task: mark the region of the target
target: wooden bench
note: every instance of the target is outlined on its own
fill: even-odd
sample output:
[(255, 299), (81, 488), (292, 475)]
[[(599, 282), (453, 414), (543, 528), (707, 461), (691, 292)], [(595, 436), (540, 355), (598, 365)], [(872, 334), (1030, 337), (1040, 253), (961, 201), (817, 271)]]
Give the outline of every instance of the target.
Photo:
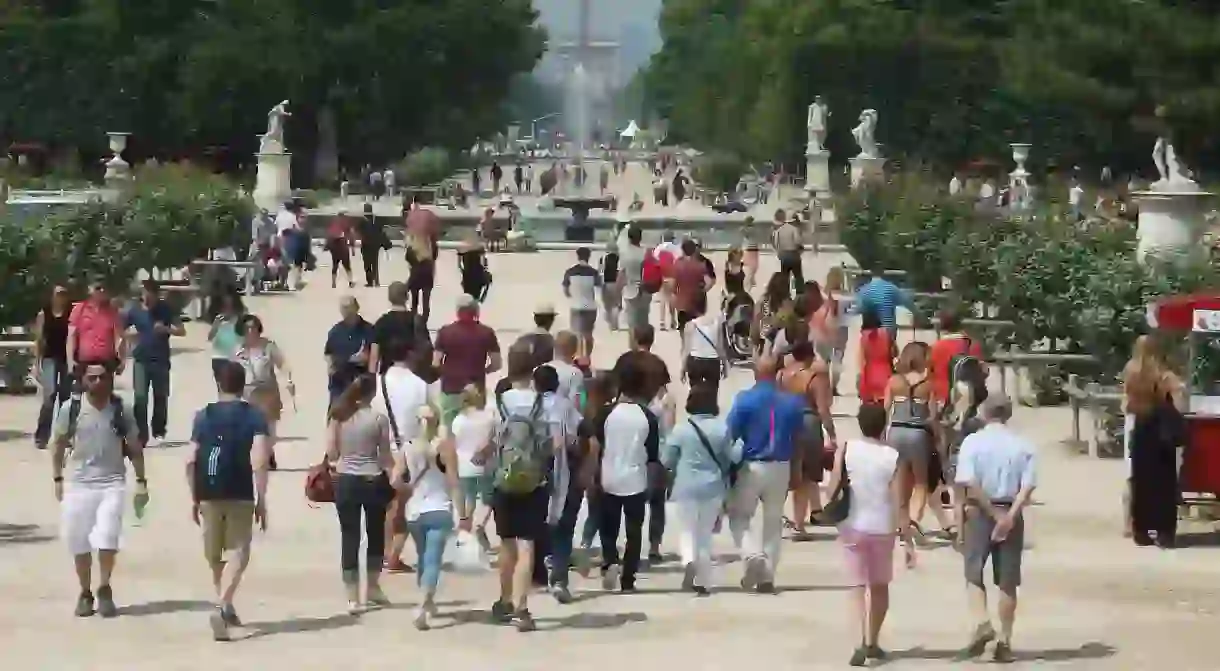
[[(32, 369), (33, 358), (36, 342), (27, 340), (0, 340), (0, 379), (10, 393), (23, 392), (30, 388), (29, 382), (31, 374), (37, 374)], [(28, 356), (28, 362), (25, 366), (25, 371), (19, 372), (19, 368), (10, 368), (10, 357)], [(23, 379), (15, 379), (20, 375), (24, 375)]]
[(1078, 450), (1084, 443), (1081, 436), (1080, 420), (1081, 408), (1087, 409), (1093, 420), (1093, 433), (1088, 442), (1088, 453), (1090, 457), (1097, 458), (1101, 456), (1101, 446), (1102, 442), (1099, 438), (1105, 434), (1104, 422), (1107, 409), (1122, 408), (1123, 394), (1119, 386), (1104, 386), (1092, 381), (1082, 386), (1077, 375), (1071, 374), (1064, 388), (1072, 411), (1072, 428), (1070, 444)]

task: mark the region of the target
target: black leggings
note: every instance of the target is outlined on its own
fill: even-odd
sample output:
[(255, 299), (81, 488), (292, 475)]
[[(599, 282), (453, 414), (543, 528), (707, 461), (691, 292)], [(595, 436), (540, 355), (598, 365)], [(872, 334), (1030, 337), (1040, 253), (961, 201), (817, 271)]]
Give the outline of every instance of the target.
[(337, 277), (340, 267), (350, 276), (352, 271), (350, 256), (350, 250), (345, 246), (336, 245), (331, 245), (330, 252), (332, 261), (331, 274), (333, 279)]
[(339, 520), (341, 535), (341, 569), (346, 574), (357, 572), (359, 567), (359, 553), (361, 541), (361, 516), (363, 511), (364, 523), (364, 533), (367, 537), (366, 558), (366, 568), (370, 573), (381, 572), (385, 551), (385, 520), (389, 504), (394, 495), (387, 476), (383, 473), (377, 476), (364, 476), (341, 474), (335, 476), (334, 484), (335, 494), (335, 507)]
[[(602, 547), (603, 570), (612, 565), (622, 564), (621, 587), (633, 588), (636, 575), (639, 569), (642, 546), (642, 530), (648, 493), (623, 496), (613, 495), (601, 492), (598, 507), (601, 519), (599, 534)], [(625, 529), (625, 547), (621, 558), (618, 549), (618, 538), (624, 517), (626, 522)]]

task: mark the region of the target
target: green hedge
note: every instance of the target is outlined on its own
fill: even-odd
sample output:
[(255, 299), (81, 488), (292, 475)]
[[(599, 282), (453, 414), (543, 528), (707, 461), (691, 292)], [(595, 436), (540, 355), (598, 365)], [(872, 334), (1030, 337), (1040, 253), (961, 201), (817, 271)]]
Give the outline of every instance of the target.
[(1134, 224), (1098, 222), (1076, 225), (1061, 211), (1047, 209), (1025, 218), (1013, 218), (976, 210), (973, 201), (949, 197), (940, 187), (926, 183), (920, 175), (899, 175), (891, 183), (862, 190), (840, 200), (839, 209), (843, 242), (861, 267), (906, 270), (910, 288), (921, 291), (940, 291), (942, 280), (949, 280), (958, 303), (975, 307), (976, 316), (1010, 320), (1016, 324), (1014, 345), (1023, 349), (1089, 353), (1101, 360), (1103, 377), (1117, 375), (1127, 359), (1134, 339), (1146, 331), (1146, 305), (1157, 297), (1220, 287), (1220, 275), (1207, 264), (1141, 266), (1136, 260), (1136, 237)]
[(165, 166), (139, 171), (131, 185), (110, 199), (57, 210), (48, 217), (19, 216), (0, 211), (0, 327), (27, 325), (47, 299), (51, 286), (63, 283), (79, 294), (91, 278), (98, 278), (116, 290), (125, 291), (143, 269), (180, 269), (215, 248), (232, 245), (243, 249), (250, 241), (249, 222), (255, 210), (251, 199), (225, 179), (180, 166)]

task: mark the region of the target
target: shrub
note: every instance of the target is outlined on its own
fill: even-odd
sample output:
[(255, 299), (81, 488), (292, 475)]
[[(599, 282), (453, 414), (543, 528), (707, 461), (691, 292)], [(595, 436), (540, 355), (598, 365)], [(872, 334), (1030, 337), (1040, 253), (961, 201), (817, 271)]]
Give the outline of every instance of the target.
[(421, 186), (437, 184), (451, 175), (454, 168), (449, 152), (441, 148), (427, 147), (408, 154), (397, 166), (395, 170), (396, 176), (400, 184), (407, 186)]
[(746, 164), (735, 154), (724, 152), (713, 152), (698, 157), (695, 161), (692, 176), (697, 182), (718, 193), (732, 193), (736, 188), (746, 169)]

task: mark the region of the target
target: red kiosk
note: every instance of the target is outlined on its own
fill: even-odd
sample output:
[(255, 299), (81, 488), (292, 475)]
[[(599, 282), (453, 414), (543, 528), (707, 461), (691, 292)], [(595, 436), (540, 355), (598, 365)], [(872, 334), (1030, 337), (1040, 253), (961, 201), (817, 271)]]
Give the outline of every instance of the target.
[(1188, 439), (1181, 466), (1179, 484), (1184, 503), (1216, 505), (1220, 496), (1220, 294), (1195, 294), (1162, 299), (1149, 307), (1149, 325), (1159, 330), (1186, 334), (1189, 351), (1188, 376), (1186, 382), (1189, 406), (1186, 416), (1188, 427)]

